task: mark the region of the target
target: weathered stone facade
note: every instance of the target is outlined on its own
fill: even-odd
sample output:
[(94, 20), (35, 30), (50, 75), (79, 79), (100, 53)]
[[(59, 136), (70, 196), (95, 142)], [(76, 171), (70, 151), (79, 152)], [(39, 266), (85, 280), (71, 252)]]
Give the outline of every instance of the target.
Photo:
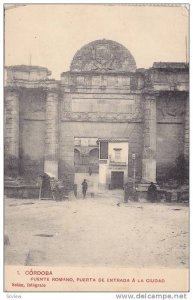
[[(151, 69), (137, 69), (134, 58), (126, 48), (116, 42), (107, 40), (97, 40), (83, 47), (75, 55), (71, 64), (70, 71), (62, 73), (60, 81), (49, 79), (50, 72), (46, 68), (33, 66), (13, 66), (7, 67), (7, 83), (5, 89), (5, 157), (8, 162), (4, 171), (35, 179), (39, 173), (44, 171), (52, 174), (56, 177), (63, 179), (67, 189), (71, 189), (74, 181), (75, 166), (74, 162), (75, 138), (92, 138), (99, 139), (112, 138), (127, 139), (129, 144), (128, 163), (128, 176), (132, 177), (132, 154), (136, 153), (136, 177), (138, 182), (156, 181), (164, 178), (169, 169), (174, 165), (177, 157), (182, 154), (187, 158), (189, 151), (189, 103), (188, 99), (189, 91), (189, 72), (188, 65), (184, 63), (154, 63)], [(9, 162), (12, 158), (14, 162), (10, 168)]]

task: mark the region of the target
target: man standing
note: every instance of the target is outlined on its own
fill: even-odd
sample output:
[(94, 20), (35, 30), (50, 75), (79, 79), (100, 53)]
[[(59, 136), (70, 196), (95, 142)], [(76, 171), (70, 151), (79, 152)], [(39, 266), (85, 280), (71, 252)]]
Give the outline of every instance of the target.
[(84, 179), (84, 181), (82, 183), (82, 188), (83, 198), (87, 197), (86, 196), (86, 194), (88, 186), (86, 179)]
[(156, 186), (152, 181), (148, 188), (148, 200), (150, 200), (152, 202), (156, 202), (157, 200), (157, 188)]

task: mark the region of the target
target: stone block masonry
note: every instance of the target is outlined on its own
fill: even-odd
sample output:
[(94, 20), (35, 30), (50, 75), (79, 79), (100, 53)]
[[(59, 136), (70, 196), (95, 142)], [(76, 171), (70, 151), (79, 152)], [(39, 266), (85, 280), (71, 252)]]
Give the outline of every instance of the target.
[(144, 101), (144, 146), (143, 150), (142, 169), (142, 179), (147, 182), (156, 182), (156, 124), (156, 99), (154, 96), (150, 95), (146, 95)]
[[(18, 90), (13, 89), (9, 89), (7, 90), (6, 91), (6, 96), (5, 107), (6, 111), (5, 116), (5, 156), (8, 160), (8, 164), (12, 164), (11, 168), (13, 168), (12, 172), (16, 174), (18, 173), (19, 153), (19, 94)], [(7, 171), (6, 169), (5, 172)]]
[[(181, 154), (188, 158), (189, 150), (189, 138), (188, 69), (188, 65), (183, 63), (156, 63), (149, 69), (137, 69), (135, 60), (131, 53), (122, 45), (116, 42), (104, 39), (92, 42), (83, 47), (75, 54), (68, 72), (62, 73), (60, 82), (49, 78), (50, 72), (45, 68), (34, 66), (11, 66), (7, 68), (8, 76), (5, 97), (5, 156), (14, 158), (23, 167), (21, 171), (15, 163), (14, 168), (18, 171), (18, 175), (27, 177), (26, 172), (33, 178), (37, 177), (39, 172), (46, 172), (57, 178), (62, 179), (67, 191), (73, 188), (75, 169), (74, 161), (75, 138), (128, 139), (128, 177), (132, 177), (134, 168), (132, 154), (136, 154), (135, 169), (137, 182), (147, 183), (151, 181), (155, 182), (161, 178), (166, 178), (166, 169), (170, 169), (174, 164), (177, 157)], [(88, 160), (82, 160), (83, 169), (88, 168)], [(36, 171), (30, 172), (32, 165)], [(33, 145), (37, 142), (37, 147)]]
[(46, 111), (46, 126), (45, 147), (45, 155), (44, 168), (44, 172), (52, 174), (55, 178), (58, 178), (58, 162), (59, 140), (59, 119), (58, 98), (58, 92), (55, 90), (49, 90), (47, 94)]

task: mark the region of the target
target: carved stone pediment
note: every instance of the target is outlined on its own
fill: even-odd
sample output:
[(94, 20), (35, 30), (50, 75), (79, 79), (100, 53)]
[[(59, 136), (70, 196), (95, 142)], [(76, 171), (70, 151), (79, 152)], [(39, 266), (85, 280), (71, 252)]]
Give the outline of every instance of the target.
[(136, 72), (136, 64), (134, 59), (130, 52), (122, 45), (114, 41), (108, 40), (102, 39), (104, 40), (97, 40), (86, 45), (79, 50), (75, 55), (73, 59), (71, 64), (71, 68), (70, 68), (72, 72), (86, 72), (90, 71), (99, 72)]

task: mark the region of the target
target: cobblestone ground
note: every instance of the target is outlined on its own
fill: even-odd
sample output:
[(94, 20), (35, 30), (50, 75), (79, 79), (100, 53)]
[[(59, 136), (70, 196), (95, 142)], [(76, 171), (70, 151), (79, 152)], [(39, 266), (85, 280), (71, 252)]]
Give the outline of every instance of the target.
[(44, 200), (37, 200), (5, 199), (5, 228), (9, 237), (10, 245), (5, 246), (5, 263), (9, 265), (20, 265), (85, 266), (156, 267), (165, 267), (184, 268), (188, 267), (188, 258), (189, 226), (188, 222), (189, 214), (189, 209), (186, 205), (159, 203), (131, 202), (126, 204), (122, 201), (123, 196), (121, 191), (102, 194), (94, 198), (78, 199), (70, 198), (70, 200), (59, 202)]

